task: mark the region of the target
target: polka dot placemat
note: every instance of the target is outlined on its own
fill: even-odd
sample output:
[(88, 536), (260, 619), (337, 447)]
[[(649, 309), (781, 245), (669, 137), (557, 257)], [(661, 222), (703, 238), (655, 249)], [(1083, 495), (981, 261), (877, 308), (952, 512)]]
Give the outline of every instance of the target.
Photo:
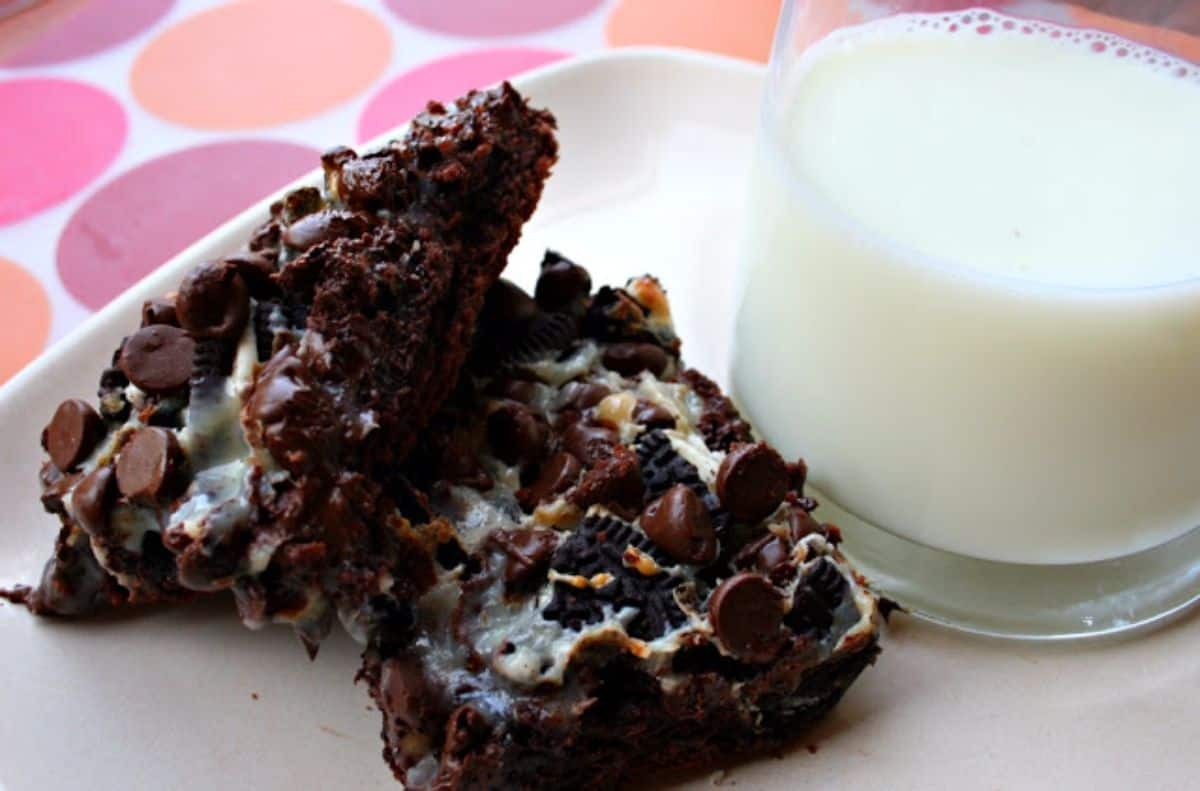
[(368, 139), (405, 121), (431, 98), (444, 99), (551, 62), (610, 46), (671, 43), (764, 60), (780, 0), (272, 0), (0, 0), (0, 222), (0, 311), (7, 317), (8, 341), (0, 351), (0, 383), (7, 379), (86, 316), (190, 243), (257, 199), (316, 166), (321, 149)]

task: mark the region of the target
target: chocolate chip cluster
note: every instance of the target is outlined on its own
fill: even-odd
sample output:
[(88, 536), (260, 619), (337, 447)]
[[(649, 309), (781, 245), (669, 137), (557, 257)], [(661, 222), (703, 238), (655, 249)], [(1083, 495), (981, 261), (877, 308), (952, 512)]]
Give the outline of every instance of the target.
[[(517, 599), (549, 591), (541, 617), (580, 633), (618, 623), (628, 637), (650, 642), (695, 623), (705, 624), (727, 655), (748, 663), (768, 662), (792, 639), (820, 638), (842, 598), (840, 589), (797, 581), (812, 575), (799, 544), (810, 534), (836, 543), (836, 532), (817, 523), (809, 513), (816, 504), (803, 496), (804, 464), (787, 464), (771, 446), (755, 440), (718, 388), (696, 372), (680, 370), (679, 348), (661, 287), (651, 278), (635, 279), (623, 288), (604, 287), (593, 293), (588, 271), (556, 252), (546, 254), (533, 296), (503, 279), (487, 297), (465, 386), (419, 464), (436, 473), (430, 489), (460, 486), (475, 489), (492, 502), (515, 505), (514, 528), (502, 528), (485, 541), (478, 558), (464, 567), (469, 575), (501, 574), (508, 596)], [(498, 549), (503, 560), (489, 570), (489, 552)], [(451, 542), (456, 565), (465, 554), (454, 538)]]

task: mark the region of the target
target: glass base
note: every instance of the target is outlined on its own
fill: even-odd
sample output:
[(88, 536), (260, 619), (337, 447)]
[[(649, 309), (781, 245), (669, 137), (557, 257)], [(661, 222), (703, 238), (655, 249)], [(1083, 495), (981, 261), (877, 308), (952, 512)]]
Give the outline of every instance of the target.
[(811, 494), (822, 503), (815, 516), (839, 526), (845, 539), (842, 549), (877, 592), (891, 598), (916, 616), (956, 629), (991, 636), (1030, 640), (1069, 640), (1109, 636), (1166, 623), (1200, 601), (1200, 527), (1155, 548), (1119, 558), (1090, 563), (1061, 565), (1022, 564), (988, 561), (939, 550), (908, 540), (861, 520), (815, 491)]

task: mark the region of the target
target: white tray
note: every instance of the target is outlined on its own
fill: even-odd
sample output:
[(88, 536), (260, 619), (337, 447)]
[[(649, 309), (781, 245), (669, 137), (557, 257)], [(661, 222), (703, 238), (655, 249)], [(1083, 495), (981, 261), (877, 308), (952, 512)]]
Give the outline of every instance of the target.
[[(363, 688), (352, 684), (359, 648), (339, 633), (325, 643), (315, 664), (283, 627), (255, 634), (239, 626), (230, 600), (221, 598), (192, 606), (149, 609), (77, 623), (37, 620), (18, 608), (0, 605), (0, 789), (396, 788), (380, 757), (379, 718)], [(680, 780), (701, 789), (714, 782), (745, 788), (1186, 788), (1200, 784), (1200, 628), (1193, 617), (1133, 642), (1063, 649), (971, 639), (902, 618), (890, 631), (878, 666), (868, 670), (827, 722), (786, 754), (734, 765), (722, 780), (708, 772)], [(530, 286), (543, 248), (552, 247), (588, 266), (598, 283), (615, 283), (647, 271), (658, 274), (669, 289), (688, 362), (723, 378), (745, 172), (756, 122), (762, 71), (739, 61), (661, 50), (625, 50), (550, 67), (520, 79), (517, 86), (558, 115), (563, 155), (541, 206), (513, 259), (508, 276)], [(247, 211), (149, 276), (0, 390), (0, 501), (6, 504), (0, 535), (0, 583), (32, 582), (51, 549), (55, 526), (37, 500), (38, 434), (55, 406), (65, 396), (92, 397), (100, 368), (125, 331), (135, 326), (142, 299), (172, 289), (191, 263), (235, 248), (265, 213), (269, 200)]]

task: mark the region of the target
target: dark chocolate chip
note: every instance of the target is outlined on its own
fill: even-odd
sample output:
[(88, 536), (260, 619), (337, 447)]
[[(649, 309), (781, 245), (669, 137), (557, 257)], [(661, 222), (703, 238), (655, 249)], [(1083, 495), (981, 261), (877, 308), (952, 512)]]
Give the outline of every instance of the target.
[(368, 225), (365, 218), (353, 212), (338, 210), (326, 210), (308, 214), (297, 220), (283, 231), (283, 241), (291, 248), (303, 251), (323, 242), (340, 238), (356, 236), (364, 232)]
[(787, 562), (791, 559), (791, 551), (787, 542), (778, 536), (768, 532), (743, 548), (734, 560), (734, 566), (738, 568), (753, 569), (768, 573)]
[(678, 484), (667, 491), (663, 496), (646, 507), (641, 516), (640, 525), (653, 542), (678, 562), (695, 565), (707, 565), (716, 559), (718, 547), (716, 535), (710, 514), (696, 493), (686, 485)]
[(504, 379), (493, 383), (488, 387), (488, 392), (493, 395), (526, 404), (532, 403), (537, 397), (539, 389), (537, 382), (519, 379)]
[(43, 432), (42, 443), (55, 467), (65, 472), (76, 466), (89, 455), (105, 434), (104, 421), (94, 408), (80, 399), (68, 399), (60, 404)]
[(726, 649), (742, 660), (753, 663), (765, 662), (773, 658), (779, 647), (779, 633), (783, 618), (783, 599), (777, 590), (768, 580), (756, 574), (740, 573), (722, 582), (711, 596), (707, 607), (714, 631)]
[(512, 401), (505, 401), (488, 416), (487, 428), (489, 444), (498, 458), (510, 465), (531, 463), (540, 460), (544, 454), (549, 435), (548, 427), (528, 406)]
[(517, 529), (495, 531), (489, 536), (489, 540), (506, 554), (507, 562), (504, 573), (504, 579), (507, 585), (514, 588), (521, 588), (533, 581), (539, 581), (549, 566), (549, 562), (558, 544), (558, 537), (552, 530), (541, 528), (521, 528)]
[(431, 730), (431, 726), (439, 725), (446, 715), (448, 709), (444, 688), (426, 673), (422, 662), (411, 656), (402, 654), (383, 662), (380, 671), (380, 689), (383, 693), (389, 714), (399, 718), (409, 729), (419, 732)]
[(605, 385), (593, 382), (572, 381), (566, 384), (560, 392), (561, 409), (571, 409), (582, 411), (592, 407), (612, 393), (611, 389)]
[(195, 341), (181, 329), (167, 325), (158, 324), (144, 327), (124, 342), (120, 355), (119, 366), (131, 382), (149, 394), (165, 393), (183, 388), (190, 378)]
[(553, 252), (547, 251), (535, 289), (535, 298), (538, 305), (545, 311), (564, 311), (586, 298), (591, 292), (591, 278), (584, 268)]
[(778, 453), (763, 442), (736, 445), (726, 456), (719, 468), (716, 481), (716, 488), (722, 504), (736, 519), (749, 522), (756, 522), (771, 514), (780, 504), (787, 493), (790, 482), (787, 466)]
[(108, 518), (116, 493), (112, 466), (103, 466), (95, 469), (82, 478), (74, 489), (71, 496), (73, 512), (81, 527), (90, 534), (96, 534), (104, 531), (108, 525)]
[(803, 508), (792, 508), (788, 516), (790, 533), (793, 541), (798, 541), (811, 534), (821, 532), (821, 527), (817, 520)]
[(256, 298), (261, 298), (276, 292), (276, 287), (271, 277), (277, 272), (277, 255), (255, 251), (243, 251), (226, 257), (223, 262), (235, 269), (242, 277), (251, 295)]
[(661, 347), (651, 343), (641, 342), (625, 342), (612, 345), (604, 351), (603, 360), (605, 366), (625, 376), (635, 376), (644, 370), (660, 377), (669, 365), (670, 357)]
[(281, 224), (276, 220), (272, 219), (263, 224), (253, 233), (247, 246), (250, 250), (273, 254), (277, 254), (280, 245), (282, 232)]
[(179, 322), (174, 299), (167, 297), (159, 297), (147, 300), (143, 303), (141, 325), (143, 327), (155, 324), (162, 324), (174, 326), (179, 326)]
[(802, 496), (807, 479), (808, 469), (806, 462), (801, 458), (796, 461), (787, 465), (791, 484), (791, 489)]
[(543, 464), (537, 479), (528, 487), (518, 494), (523, 504), (530, 509), (546, 499), (566, 491), (577, 481), (582, 470), (582, 466), (578, 459), (570, 453), (560, 451)]
[(327, 429), (320, 428), (328, 419), (328, 403), (323, 391), (310, 385), (311, 373), (303, 360), (296, 356), (291, 346), (281, 348), (261, 369), (251, 395), (244, 408), (246, 417), (261, 427), (262, 440), (276, 461), (295, 474), (309, 469), (320, 460), (331, 439)]
[(562, 435), (563, 446), (568, 452), (589, 466), (593, 466), (598, 462), (611, 454), (612, 448), (618, 443), (618, 435), (616, 431), (605, 426), (580, 421), (571, 425)]
[(194, 337), (230, 340), (239, 337), (249, 318), (250, 308), (250, 293), (245, 281), (235, 267), (225, 262), (210, 261), (200, 264), (191, 270), (181, 283), (176, 304), (180, 325)]
[(506, 279), (500, 278), (487, 293), (480, 321), (487, 331), (498, 333), (508, 339), (514, 339), (524, 331), (537, 315), (538, 309), (534, 300), (522, 289)]
[(117, 485), (122, 494), (132, 500), (147, 503), (152, 503), (177, 491), (180, 482), (183, 452), (174, 433), (162, 428), (148, 427), (137, 430), (121, 449), (116, 466)]
[(634, 421), (639, 424), (651, 429), (660, 428), (660, 429), (675, 428), (677, 422), (675, 416), (667, 409), (661, 405), (645, 399), (639, 399), (632, 415)]

